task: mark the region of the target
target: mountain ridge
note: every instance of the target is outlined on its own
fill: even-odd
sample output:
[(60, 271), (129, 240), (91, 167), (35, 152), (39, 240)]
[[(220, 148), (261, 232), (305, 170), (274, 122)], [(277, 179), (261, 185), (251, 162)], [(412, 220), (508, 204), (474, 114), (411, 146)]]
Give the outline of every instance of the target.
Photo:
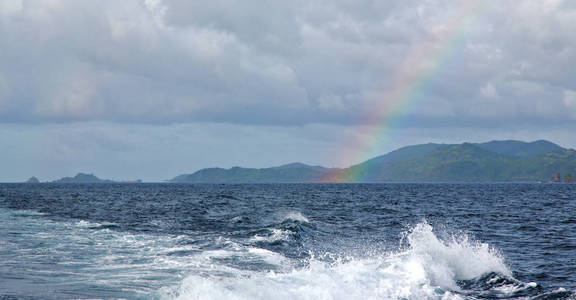
[(449, 181), (453, 182), (546, 181), (556, 173), (576, 173), (576, 152), (571, 149), (565, 149), (551, 142), (543, 140), (528, 142), (507, 140), (482, 143), (438, 144), (432, 143), (406, 146), (343, 169), (308, 165), (301, 163), (292, 163), (276, 167), (255, 169), (236, 167), (228, 169), (216, 168), (202, 169), (194, 173), (181, 175), (174, 178), (169, 182), (192, 183), (245, 183), (342, 182), (428, 182)]

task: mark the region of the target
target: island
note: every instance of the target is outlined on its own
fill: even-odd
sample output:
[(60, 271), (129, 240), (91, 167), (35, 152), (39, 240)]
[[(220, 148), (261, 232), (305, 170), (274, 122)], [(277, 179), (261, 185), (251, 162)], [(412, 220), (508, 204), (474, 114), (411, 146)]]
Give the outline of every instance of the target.
[(508, 140), (482, 143), (440, 144), (431, 143), (407, 146), (346, 168), (330, 168), (299, 163), (294, 163), (268, 168), (252, 168), (234, 167), (229, 169), (217, 168), (202, 169), (190, 174), (180, 175), (168, 181), (175, 183), (305, 183), (318, 182), (367, 183), (390, 182), (547, 182), (556, 174), (566, 174), (563, 182), (574, 182), (570, 174), (576, 174), (576, 150), (567, 149), (548, 141), (542, 140), (531, 142)]
[(138, 179), (134, 180), (127, 180), (117, 181), (105, 179), (101, 179), (97, 177), (93, 174), (81, 173), (79, 173), (73, 177), (66, 177), (50, 182), (53, 183), (142, 183), (142, 180)]
[(51, 182), (54, 183), (115, 183), (115, 181), (103, 179), (101, 179), (92, 174), (80, 173), (79, 173), (73, 177), (65, 177)]
[(37, 178), (33, 176), (34, 177), (29, 178), (26, 182), (25, 180), (25, 183), (30, 183), (32, 184), (39, 183), (41, 182), (37, 179), (39, 178)]

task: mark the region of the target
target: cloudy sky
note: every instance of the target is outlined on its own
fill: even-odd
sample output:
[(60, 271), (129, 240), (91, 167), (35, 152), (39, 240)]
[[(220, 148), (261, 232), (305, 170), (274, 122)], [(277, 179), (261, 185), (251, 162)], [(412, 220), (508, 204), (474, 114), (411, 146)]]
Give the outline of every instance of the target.
[(296, 161), (329, 166), (346, 166), (406, 145), (430, 142), (460, 143), (505, 139), (533, 140), (546, 139), (576, 149), (576, 1), (566, 0), (387, 0), (296, 0), (286, 1), (194, 0), (0, 0), (0, 181), (22, 181), (33, 175), (47, 181), (85, 171), (110, 179), (139, 178), (155, 182), (207, 167), (267, 167)]

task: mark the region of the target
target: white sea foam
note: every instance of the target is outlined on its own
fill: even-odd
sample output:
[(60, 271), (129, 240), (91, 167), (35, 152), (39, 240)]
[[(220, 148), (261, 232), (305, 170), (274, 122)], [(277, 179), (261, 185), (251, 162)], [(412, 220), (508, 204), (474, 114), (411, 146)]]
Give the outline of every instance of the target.
[[(486, 244), (471, 242), (464, 237), (459, 239), (454, 238), (449, 241), (442, 241), (433, 233), (432, 226), (424, 222), (413, 227), (407, 234), (408, 249), (367, 259), (347, 259), (329, 263), (312, 258), (306, 268), (292, 269), (285, 273), (236, 271), (226, 276), (206, 274), (202, 275), (194, 274), (185, 278), (177, 289), (167, 294), (167, 298), (186, 299), (431, 299), (457, 299), (461, 297), (453, 292), (459, 290), (456, 281), (476, 278), (486, 273), (495, 272), (510, 275), (509, 271), (500, 255)], [(265, 254), (252, 251), (251, 254)]]
[(83, 220), (79, 220), (81, 221), (76, 222), (76, 226), (80, 227), (85, 228), (93, 226), (99, 226), (100, 224), (93, 223)]
[(281, 219), (281, 221), (285, 221), (290, 220), (302, 222), (309, 222), (309, 219), (300, 212), (296, 211), (292, 211), (284, 214), (283, 215)]
[[(176, 251), (201, 252), (196, 245), (187, 245), (183, 242), (189, 237), (183, 236), (168, 236), (126, 233), (99, 227), (114, 224), (112, 223), (99, 223), (82, 220), (70, 222), (59, 222), (44, 218), (32, 218), (26, 217), (40, 215), (24, 211), (0, 210), (0, 250), (3, 254), (12, 256), (10, 263), (14, 265), (14, 272), (33, 272), (42, 281), (66, 285), (72, 276), (78, 284), (86, 282), (96, 285), (108, 286), (112, 289), (121, 287), (127, 296), (151, 294), (162, 286), (176, 284), (178, 272), (197, 269), (198, 261), (191, 261), (187, 255), (170, 255)], [(33, 296), (46, 296), (40, 288), (26, 292)], [(52, 275), (56, 269), (66, 277)], [(61, 295), (55, 298), (67, 298)], [(9, 233), (17, 233), (11, 237)]]
[(458, 289), (454, 280), (469, 280), (490, 272), (497, 272), (506, 275), (511, 275), (510, 269), (508, 269), (499, 253), (485, 243), (476, 243), (470, 242), (466, 235), (462, 236), (458, 239), (454, 236), (451, 241), (446, 242), (442, 241), (434, 234), (432, 226), (425, 222), (416, 225), (410, 232), (407, 238), (410, 245), (409, 256), (425, 268), (426, 274), (434, 284), (443, 288)]
[(47, 214), (31, 210), (15, 210), (1, 209), (0, 207), (0, 214), (4, 214), (12, 216), (18, 216), (22, 217), (31, 216), (43, 216)]
[(269, 235), (262, 235), (258, 234), (251, 238), (250, 241), (253, 242), (265, 241), (270, 242), (278, 241), (283, 240), (288, 240), (290, 236), (290, 232), (286, 230), (276, 229), (271, 229)]
[[(223, 236), (208, 243), (192, 243), (190, 235), (170, 236), (131, 233), (99, 228), (102, 224), (88, 221), (58, 222), (43, 218), (24, 218), (9, 211), (0, 210), (0, 227), (7, 232), (17, 231), (22, 234), (12, 236), (11, 242), (3, 245), (5, 251), (30, 254), (15, 261), (24, 265), (32, 259), (40, 264), (53, 261), (53, 257), (67, 257), (58, 267), (80, 281), (117, 288), (133, 287), (133, 294), (159, 296), (181, 299), (428, 299), (459, 299), (457, 281), (477, 278), (486, 273), (493, 272), (511, 275), (500, 255), (486, 244), (470, 242), (465, 236), (442, 240), (435, 235), (431, 226), (425, 222), (416, 225), (406, 233), (407, 246), (401, 250), (361, 259), (341, 258), (332, 253), (310, 258), (304, 268), (301, 263), (275, 252)], [(278, 217), (305, 222), (309, 220), (299, 212), (290, 212)], [(42, 244), (42, 248), (22, 252), (16, 238), (27, 244)], [(290, 232), (275, 228), (267, 238), (282, 239)], [(500, 292), (511, 293), (515, 291), (514, 287), (502, 286)], [(174, 287), (180, 274), (188, 274), (178, 285)], [(533, 287), (536, 283), (528, 283), (525, 287)]]

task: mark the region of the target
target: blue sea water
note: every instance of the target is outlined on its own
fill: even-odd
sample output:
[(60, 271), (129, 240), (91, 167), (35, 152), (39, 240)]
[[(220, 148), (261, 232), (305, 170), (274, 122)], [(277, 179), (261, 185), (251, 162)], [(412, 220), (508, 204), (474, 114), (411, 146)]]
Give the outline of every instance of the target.
[(283, 184), (241, 185), (117, 184), (71, 185), (42, 184), (0, 184), (0, 299), (71, 298), (210, 299), (576, 299), (576, 184)]

